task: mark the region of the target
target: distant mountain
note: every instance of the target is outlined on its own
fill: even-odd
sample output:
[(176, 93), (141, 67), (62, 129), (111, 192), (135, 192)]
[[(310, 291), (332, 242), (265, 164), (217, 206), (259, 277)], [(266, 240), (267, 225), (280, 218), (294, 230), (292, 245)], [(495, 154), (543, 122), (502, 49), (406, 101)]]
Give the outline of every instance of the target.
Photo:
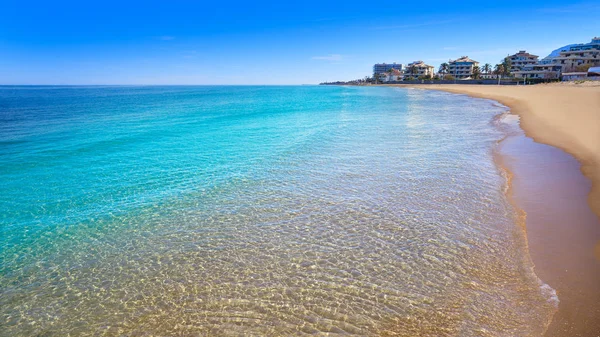
[(559, 53), (562, 51), (566, 51), (571, 47), (578, 45), (579, 44), (571, 44), (557, 49), (553, 51), (547, 56), (544, 58), (553, 58), (559, 56)]

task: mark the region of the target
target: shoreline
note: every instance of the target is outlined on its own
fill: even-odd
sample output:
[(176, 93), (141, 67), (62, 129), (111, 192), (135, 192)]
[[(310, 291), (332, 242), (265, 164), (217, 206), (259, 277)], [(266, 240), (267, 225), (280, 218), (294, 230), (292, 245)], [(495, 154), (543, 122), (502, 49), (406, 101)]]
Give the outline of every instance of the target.
[(507, 198), (515, 207), (518, 225), (523, 227), (530, 257), (534, 263), (535, 272), (541, 280), (557, 291), (560, 302), (544, 336), (585, 336), (600, 332), (600, 87), (582, 88), (546, 85), (523, 87), (506, 87), (466, 85), (390, 85), (394, 86), (443, 91), (496, 101), (509, 108), (511, 113), (520, 117), (519, 125), (522, 135), (507, 136), (498, 143), (496, 164), (507, 173)]
[[(527, 214), (524, 209), (520, 207), (516, 195), (514, 186), (515, 172), (508, 163), (508, 154), (503, 152), (503, 144), (512, 138), (522, 137), (526, 137), (523, 131), (516, 120), (516, 128), (520, 131), (516, 134), (514, 129), (509, 131), (503, 130), (505, 135), (502, 139), (498, 140), (492, 150), (493, 160), (495, 165), (502, 173), (505, 179), (504, 194), (509, 204), (513, 207), (514, 213), (514, 220), (520, 235), (522, 235), (524, 242), (527, 260), (533, 266), (531, 271), (540, 282), (540, 290), (550, 286), (540, 278), (535, 271), (535, 264), (530, 253), (530, 247), (527, 229)], [(543, 332), (540, 336), (547, 336), (548, 332), (557, 312), (560, 301), (557, 296), (556, 290), (550, 287), (550, 297), (547, 301), (555, 302), (555, 309), (543, 328)], [(504, 106), (507, 110), (494, 118), (500, 119), (505, 118), (505, 114), (511, 114), (509, 107)], [(498, 121), (498, 123), (506, 123), (503, 121)]]
[[(581, 173), (593, 182), (588, 201), (590, 207), (600, 219), (600, 87), (581, 87), (581, 88), (553, 85), (512, 86), (474, 85), (407, 85), (397, 84), (399, 85), (383, 85), (388, 86), (430, 90), (436, 90), (465, 95), (476, 98), (491, 99), (510, 108), (510, 113), (520, 117), (520, 128), (524, 131), (526, 136), (531, 138), (536, 142), (553, 146), (575, 157), (581, 164)], [(549, 89), (548, 97), (554, 99), (546, 103), (550, 109), (555, 108), (552, 104), (556, 101), (567, 104), (569, 108), (583, 108), (588, 102), (581, 102), (577, 104), (573, 102), (565, 102), (564, 98), (571, 99), (578, 99), (564, 96), (566, 92), (570, 94), (580, 91), (586, 91), (589, 99), (593, 104), (587, 106), (586, 113), (597, 108), (596, 119), (589, 122), (582, 120), (576, 126), (589, 126), (589, 130), (586, 130), (584, 137), (578, 137), (576, 127), (570, 127), (568, 131), (556, 125), (569, 119), (564, 116), (559, 120), (552, 120), (555, 118), (544, 118), (543, 112), (537, 111), (538, 107), (532, 107), (527, 100), (527, 92), (515, 96), (515, 91), (523, 90), (527, 91), (530, 89)], [(583, 138), (592, 141), (586, 143)], [(554, 132), (550, 136), (548, 132)]]

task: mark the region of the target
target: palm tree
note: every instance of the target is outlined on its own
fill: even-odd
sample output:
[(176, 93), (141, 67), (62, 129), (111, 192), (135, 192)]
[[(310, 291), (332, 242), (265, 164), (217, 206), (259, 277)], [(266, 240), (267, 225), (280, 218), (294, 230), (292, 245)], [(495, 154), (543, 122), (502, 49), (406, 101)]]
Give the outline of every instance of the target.
[(498, 85), (500, 85), (501, 77), (503, 76), (501, 76), (504, 71), (504, 68), (502, 64), (497, 64), (494, 66), (494, 70), (493, 72), (496, 76), (498, 80)]
[(439, 68), (439, 72), (443, 75), (447, 74), (449, 70), (449, 66), (447, 62), (446, 64), (445, 62), (441, 64)]
[(492, 68), (491, 64), (487, 63), (483, 66), (483, 71), (485, 74), (489, 74)]
[(497, 64), (496, 66), (495, 64), (494, 74), (499, 75), (501, 75), (505, 73), (504, 65), (502, 64)]
[(494, 74), (496, 74), (498, 78), (498, 84), (500, 84), (500, 79), (501, 79), (503, 74), (505, 73), (505, 69), (503, 64), (497, 64), (496, 66), (495, 64)]
[(416, 75), (418, 72), (418, 67), (414, 64), (409, 67), (409, 71), (412, 75)]
[(381, 81), (381, 74), (379, 73), (375, 73), (373, 77), (376, 85), (377, 84)]
[(473, 76), (474, 79), (479, 79), (480, 77), (481, 71), (479, 67), (477, 66), (473, 66), (473, 72), (472, 70)]
[(511, 58), (506, 57), (503, 61), (502, 63), (503, 67), (503, 75), (510, 76), (511, 74), (510, 70), (511, 72), (512, 63), (510, 59)]

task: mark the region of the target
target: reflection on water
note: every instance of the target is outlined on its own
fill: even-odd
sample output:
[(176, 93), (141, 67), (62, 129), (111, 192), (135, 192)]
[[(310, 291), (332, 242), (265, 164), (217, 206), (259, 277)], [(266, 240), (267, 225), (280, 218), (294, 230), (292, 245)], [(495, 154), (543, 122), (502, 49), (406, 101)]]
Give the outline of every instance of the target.
[(301, 87), (154, 87), (146, 88), (0, 88), (2, 101), (0, 125), (0, 179), (9, 182), (1, 187), (0, 208), (7, 210), (1, 217), (0, 335), (238, 335), (352, 334), (495, 336), (540, 335), (556, 308), (552, 289), (542, 284), (532, 272), (522, 229), (515, 224), (514, 211), (503, 195), (504, 179), (492, 161), (492, 148), (503, 135), (491, 120), (503, 110), (487, 102), (443, 93), (388, 88)]

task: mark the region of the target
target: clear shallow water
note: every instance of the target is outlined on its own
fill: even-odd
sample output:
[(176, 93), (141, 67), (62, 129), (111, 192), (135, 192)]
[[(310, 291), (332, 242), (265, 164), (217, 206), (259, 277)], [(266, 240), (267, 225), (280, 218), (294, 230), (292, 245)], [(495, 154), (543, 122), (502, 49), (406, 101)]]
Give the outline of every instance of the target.
[(0, 87), (0, 335), (240, 335), (291, 335), (332, 332), (363, 335), (539, 336), (556, 309), (552, 291), (533, 275), (522, 228), (515, 224), (515, 213), (503, 194), (505, 180), (493, 162), (493, 147), (504, 134), (492, 121), (503, 109), (485, 101), (445, 93), (394, 88), (322, 87)]

